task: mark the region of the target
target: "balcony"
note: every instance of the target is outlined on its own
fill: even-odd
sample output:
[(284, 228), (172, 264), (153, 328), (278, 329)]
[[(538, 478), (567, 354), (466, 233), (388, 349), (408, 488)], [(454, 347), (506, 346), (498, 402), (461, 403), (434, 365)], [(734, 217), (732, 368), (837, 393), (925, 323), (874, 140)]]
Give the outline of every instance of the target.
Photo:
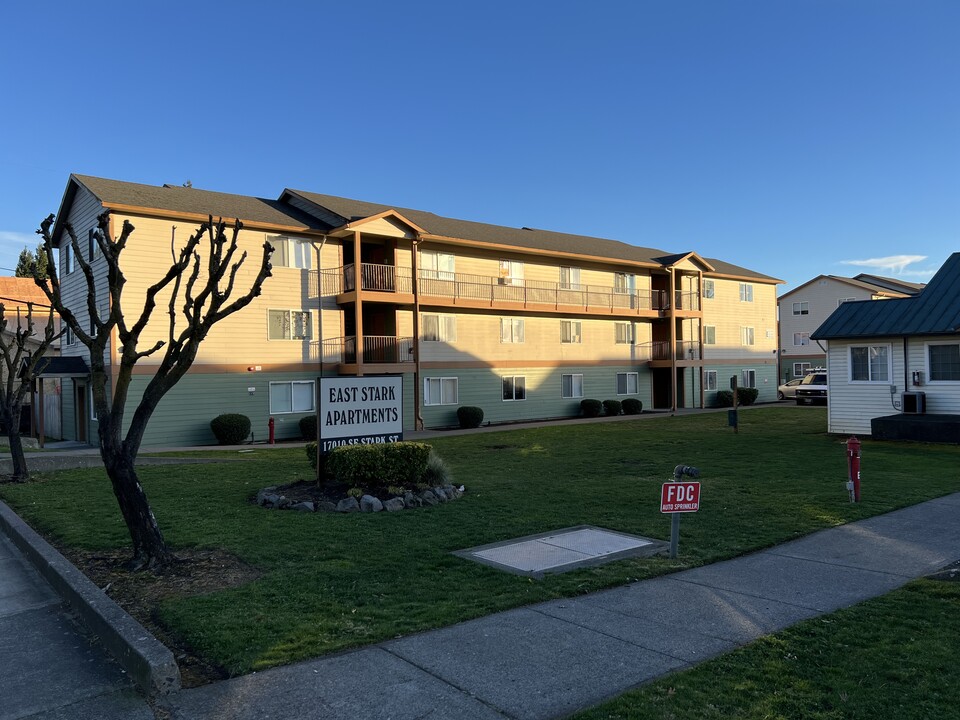
[[(372, 366), (370, 371), (396, 372), (401, 370), (389, 366), (412, 364), (414, 360), (413, 337), (364, 336), (359, 360), (365, 366)], [(347, 336), (335, 338), (325, 339), (322, 346), (322, 356), (325, 362), (334, 362), (341, 366), (341, 371), (356, 371), (346, 366), (356, 366), (358, 362), (356, 336)]]
[(700, 303), (700, 293), (695, 291), (675, 291), (675, 308), (679, 311), (692, 311), (697, 312), (701, 310)]
[(649, 343), (650, 348), (649, 357), (651, 361), (665, 361), (669, 362), (678, 361), (697, 361), (702, 360), (702, 350), (701, 343), (696, 340), (688, 341), (677, 341), (673, 348), (672, 354), (670, 341), (656, 341)]

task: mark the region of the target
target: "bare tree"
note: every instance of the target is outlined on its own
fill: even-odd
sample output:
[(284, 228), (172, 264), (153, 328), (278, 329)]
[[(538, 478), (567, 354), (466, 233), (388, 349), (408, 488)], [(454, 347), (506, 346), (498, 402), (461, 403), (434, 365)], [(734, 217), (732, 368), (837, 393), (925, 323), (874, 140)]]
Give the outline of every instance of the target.
[[(146, 290), (142, 310), (126, 312), (122, 306), (125, 278), (120, 265), (121, 256), (135, 227), (125, 219), (119, 237), (112, 239), (108, 211), (98, 216), (98, 230), (93, 234), (107, 265), (107, 288), (110, 306), (105, 317), (98, 317), (97, 287), (90, 263), (84, 259), (76, 233), (70, 223), (62, 224), (85, 280), (90, 327), (80, 325), (72, 307), (65, 306), (53, 257), (52, 214), (39, 227), (49, 265), (49, 281), (34, 277), (62, 319), (89, 352), (93, 406), (98, 422), (100, 453), (133, 543), (133, 568), (164, 566), (173, 561), (138, 477), (134, 464), (149, 420), (164, 395), (184, 376), (196, 358), (198, 347), (216, 323), (248, 305), (261, 291), (262, 285), (271, 274), (270, 257), (274, 248), (265, 241), (258, 273), (245, 293), (232, 300), (237, 275), (248, 254), (244, 251), (237, 260), (238, 236), (243, 225), (237, 219), (229, 236), (222, 220), (215, 223), (212, 217), (180, 248), (166, 274)], [(123, 425), (134, 366), (142, 359), (156, 356), (155, 370), (136, 406), (125, 435)], [(157, 318), (152, 327), (164, 321), (166, 338), (143, 350), (138, 344), (150, 321), (160, 296), (168, 294), (166, 321)], [(103, 356), (114, 327), (122, 349), (118, 370), (109, 379)], [(207, 257), (202, 261), (200, 252), (204, 247)]]
[(20, 308), (16, 308), (16, 327), (9, 327), (5, 304), (0, 303), (0, 355), (2, 359), (0, 389), (0, 420), (3, 424), (9, 441), (13, 472), (10, 479), (23, 483), (29, 478), (29, 474), (20, 434), (21, 413), (25, 397), (32, 390), (38, 366), (54, 341), (60, 337), (64, 331), (56, 332), (52, 308), (48, 309), (46, 326), (41, 337), (36, 334), (34, 303), (28, 302), (25, 318)]

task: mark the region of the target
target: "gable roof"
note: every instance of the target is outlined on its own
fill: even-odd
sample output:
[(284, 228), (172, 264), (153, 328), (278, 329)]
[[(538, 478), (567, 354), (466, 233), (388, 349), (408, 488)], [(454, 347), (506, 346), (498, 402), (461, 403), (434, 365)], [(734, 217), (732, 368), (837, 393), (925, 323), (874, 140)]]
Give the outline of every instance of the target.
[(868, 291), (875, 295), (887, 297), (902, 297), (914, 295), (922, 288), (923, 284), (906, 283), (902, 284), (903, 289), (898, 289), (894, 286), (901, 285), (898, 281), (886, 279), (887, 283), (870, 282), (869, 278), (879, 277), (861, 274), (853, 278), (841, 276), (821, 274), (804, 283), (780, 296), (777, 301), (782, 300), (803, 289), (815, 282), (822, 279), (828, 279), (863, 290)]
[(47, 309), (50, 305), (47, 297), (32, 278), (12, 277), (0, 277), (0, 300), (7, 308), (26, 307), (28, 303), (33, 303)]
[(865, 273), (860, 273), (852, 279), (860, 281), (879, 287), (888, 289), (908, 295), (913, 295), (922, 290), (925, 285), (924, 283), (914, 283), (892, 278)]
[(866, 337), (954, 334), (960, 333), (960, 253), (953, 253), (920, 293), (914, 296), (890, 300), (874, 300), (842, 303), (811, 336), (812, 339), (832, 339)]

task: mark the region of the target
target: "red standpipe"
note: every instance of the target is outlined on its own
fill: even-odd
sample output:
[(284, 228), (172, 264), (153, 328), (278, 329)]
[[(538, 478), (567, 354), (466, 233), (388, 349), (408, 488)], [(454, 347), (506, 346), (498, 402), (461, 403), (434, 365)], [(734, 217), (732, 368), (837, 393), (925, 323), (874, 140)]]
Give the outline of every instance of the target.
[(275, 444), (275, 421), (273, 417), (270, 417), (268, 423), (269, 435), (268, 439), (268, 443), (272, 445)]
[(853, 502), (860, 502), (860, 469), (861, 443), (855, 436), (851, 436), (847, 443), (847, 453), (849, 474), (849, 478), (852, 483), (853, 491)]

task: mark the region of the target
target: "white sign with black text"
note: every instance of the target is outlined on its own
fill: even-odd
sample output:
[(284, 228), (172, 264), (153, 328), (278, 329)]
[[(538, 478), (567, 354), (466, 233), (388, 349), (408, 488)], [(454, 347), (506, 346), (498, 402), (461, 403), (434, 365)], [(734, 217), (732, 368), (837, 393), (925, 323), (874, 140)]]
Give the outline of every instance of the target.
[(403, 437), (403, 399), (402, 376), (369, 376), (365, 377), (324, 377), (317, 379), (320, 390), (319, 404), (320, 452), (325, 453), (341, 445), (375, 444), (401, 441)]

